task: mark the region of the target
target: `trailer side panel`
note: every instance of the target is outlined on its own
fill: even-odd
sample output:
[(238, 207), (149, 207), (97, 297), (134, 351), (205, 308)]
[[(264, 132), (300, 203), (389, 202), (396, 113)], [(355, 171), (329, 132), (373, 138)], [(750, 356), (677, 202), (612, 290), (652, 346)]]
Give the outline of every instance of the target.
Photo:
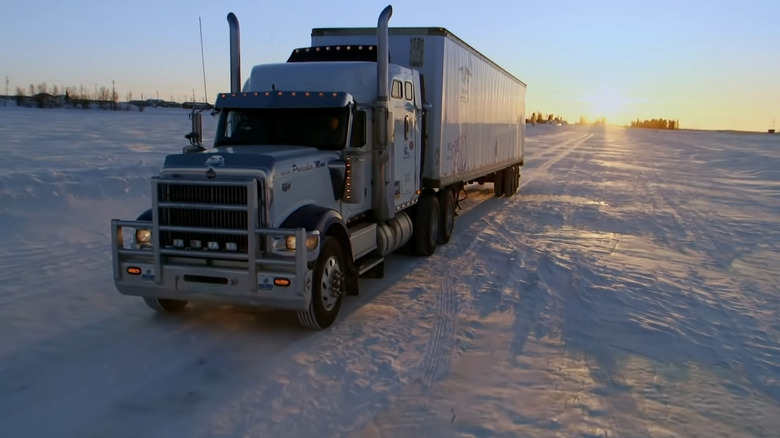
[[(458, 182), (472, 180), (522, 162), (524, 158), (525, 108), (526, 85), (444, 28), (390, 28), (390, 54), (391, 62), (417, 69), (424, 75), (426, 100), (431, 106), (426, 115), (426, 146), (423, 173), (424, 187), (442, 187)], [(338, 29), (313, 29), (311, 45), (376, 44), (376, 30), (372, 28), (342, 28)]]

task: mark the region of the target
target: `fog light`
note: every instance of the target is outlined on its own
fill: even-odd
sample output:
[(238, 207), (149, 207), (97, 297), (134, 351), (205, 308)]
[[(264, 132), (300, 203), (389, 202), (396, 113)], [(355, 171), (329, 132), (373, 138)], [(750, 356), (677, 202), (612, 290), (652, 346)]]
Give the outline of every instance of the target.
[(137, 267), (132, 267), (132, 266), (127, 268), (127, 273), (131, 275), (140, 275), (142, 272), (141, 268)]
[(209, 241), (207, 245), (208, 249), (211, 250), (219, 250), (219, 243), (215, 241)]
[(176, 248), (184, 248), (184, 240), (182, 239), (174, 239), (173, 242), (173, 246)]
[(202, 242), (199, 240), (191, 240), (190, 245), (191, 248), (194, 249), (201, 249), (202, 247)]
[(143, 246), (146, 245), (151, 245), (151, 229), (135, 229), (135, 243)]
[[(316, 235), (306, 237), (306, 250), (311, 251), (315, 249), (318, 243), (318, 236)], [(285, 242), (287, 250), (294, 251), (297, 247), (297, 243), (296, 236), (287, 236)]]
[(226, 250), (231, 251), (237, 251), (238, 249), (237, 243), (231, 242), (227, 242), (226, 245)]

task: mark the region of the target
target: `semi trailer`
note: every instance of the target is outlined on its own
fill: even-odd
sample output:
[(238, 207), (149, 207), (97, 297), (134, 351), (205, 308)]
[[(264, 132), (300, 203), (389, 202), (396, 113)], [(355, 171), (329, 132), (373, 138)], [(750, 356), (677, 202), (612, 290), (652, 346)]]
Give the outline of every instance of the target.
[(214, 107), (219, 118), (212, 148), (201, 145), (200, 113), (192, 113), (193, 129), (183, 153), (167, 156), (159, 175), (151, 179), (151, 208), (134, 220), (111, 220), (114, 283), (121, 294), (142, 297), (147, 305), (158, 312), (178, 312), (190, 301), (259, 305), (295, 311), (302, 326), (323, 330), (335, 321), (345, 296), (359, 294), (359, 275), (383, 275), (385, 257), (400, 249), (428, 257), (453, 235), (457, 204), (468, 183), (493, 183), (495, 196), (512, 196), (519, 188), (520, 170), (524, 163), (525, 113), (525, 84), (447, 30), (439, 27), (390, 28), (391, 6), (381, 12), (376, 28), (313, 28), (310, 47), (294, 49), (286, 62), (254, 66), (242, 87), (238, 18), (229, 13), (231, 91), (218, 94)]

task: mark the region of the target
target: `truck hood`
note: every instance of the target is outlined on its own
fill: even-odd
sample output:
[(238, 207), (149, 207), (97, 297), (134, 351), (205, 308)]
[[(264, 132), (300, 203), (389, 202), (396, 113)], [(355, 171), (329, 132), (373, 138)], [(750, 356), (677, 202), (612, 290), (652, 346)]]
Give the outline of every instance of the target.
[(312, 147), (298, 146), (248, 146), (224, 146), (206, 152), (193, 154), (175, 154), (167, 156), (163, 166), (164, 170), (186, 169), (201, 168), (205, 170), (212, 169), (219, 175), (219, 168), (230, 169), (242, 169), (261, 170), (272, 180), (295, 173), (307, 172), (316, 168), (327, 167), (329, 162), (339, 158), (338, 152), (324, 151)]

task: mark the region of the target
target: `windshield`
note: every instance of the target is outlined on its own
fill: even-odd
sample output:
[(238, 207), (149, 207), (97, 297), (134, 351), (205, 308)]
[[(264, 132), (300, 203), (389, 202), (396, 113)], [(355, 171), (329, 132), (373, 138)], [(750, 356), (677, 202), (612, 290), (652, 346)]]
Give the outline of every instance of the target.
[(214, 146), (239, 145), (295, 145), (308, 146), (329, 150), (339, 150), (345, 148), (348, 130), (349, 107), (336, 108), (250, 109), (222, 109)]

